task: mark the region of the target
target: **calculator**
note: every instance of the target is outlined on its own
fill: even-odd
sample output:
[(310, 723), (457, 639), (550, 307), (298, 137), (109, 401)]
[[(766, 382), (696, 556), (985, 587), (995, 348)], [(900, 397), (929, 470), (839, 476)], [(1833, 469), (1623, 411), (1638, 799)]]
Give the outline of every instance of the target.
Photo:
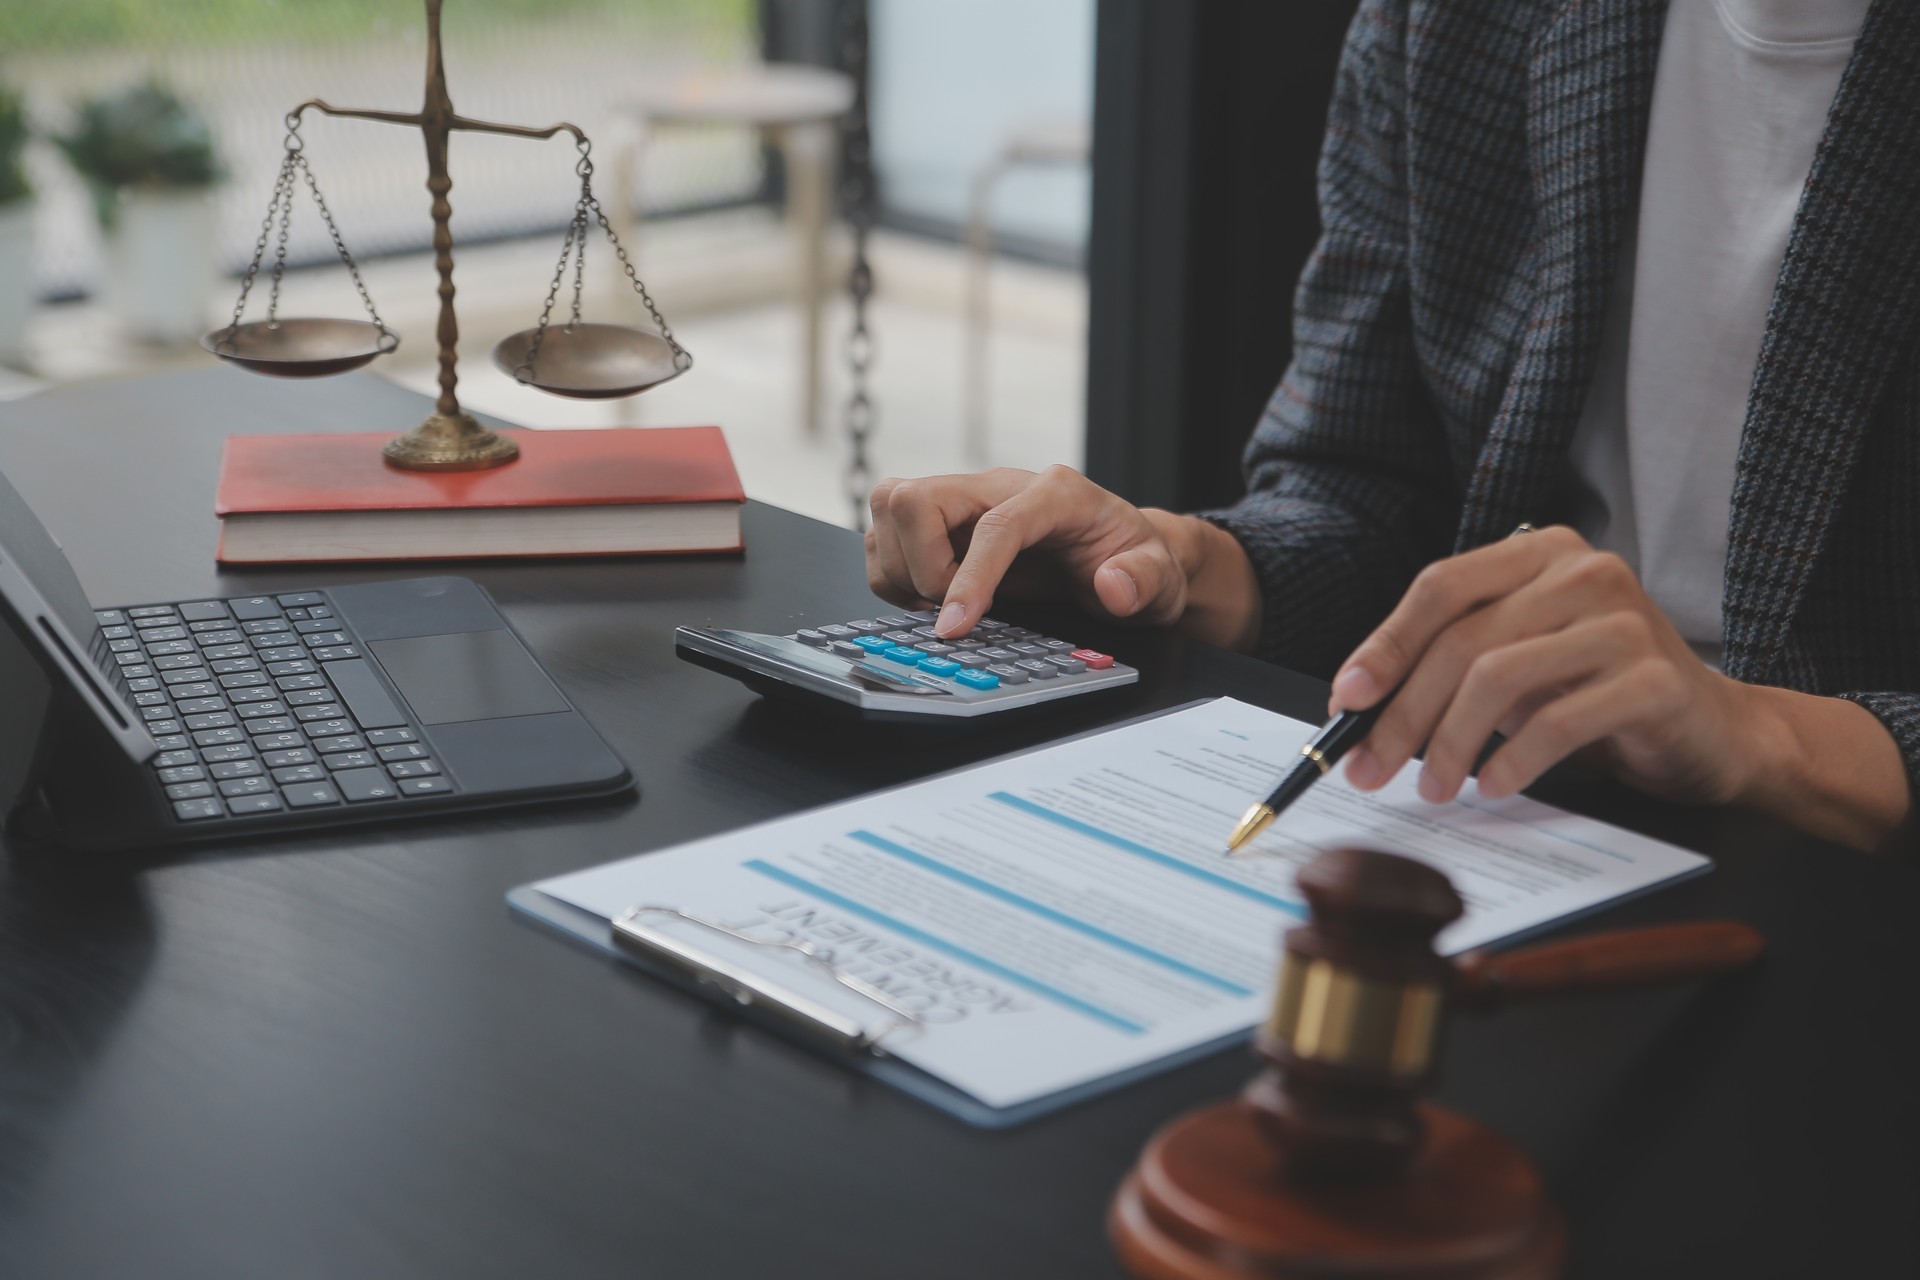
[(742, 681), (762, 693), (824, 699), (874, 720), (968, 719), (1134, 684), (1140, 672), (1103, 652), (995, 619), (984, 619), (966, 636), (944, 641), (935, 634), (933, 611), (912, 612), (812, 626), (782, 635), (715, 628), (682, 627), (676, 630), (676, 650), (680, 657)]

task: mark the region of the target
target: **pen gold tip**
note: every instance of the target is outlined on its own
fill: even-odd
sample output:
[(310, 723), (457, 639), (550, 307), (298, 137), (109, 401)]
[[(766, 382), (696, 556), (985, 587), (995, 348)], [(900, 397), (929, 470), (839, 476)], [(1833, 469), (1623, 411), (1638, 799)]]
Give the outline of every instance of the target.
[(1228, 838), (1227, 845), (1228, 856), (1233, 856), (1249, 841), (1273, 821), (1276, 815), (1272, 808), (1263, 802), (1250, 807), (1242, 817)]

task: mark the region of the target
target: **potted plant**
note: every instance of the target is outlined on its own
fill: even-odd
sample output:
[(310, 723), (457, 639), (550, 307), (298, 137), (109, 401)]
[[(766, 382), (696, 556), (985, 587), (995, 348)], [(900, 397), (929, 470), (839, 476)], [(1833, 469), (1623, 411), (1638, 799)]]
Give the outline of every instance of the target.
[(203, 117), (158, 83), (150, 82), (114, 96), (82, 103), (71, 131), (54, 139), (91, 189), (106, 242), (106, 297), (121, 321), (134, 336), (163, 343), (194, 340), (205, 326), (207, 298), (215, 278), (216, 210), (212, 191), (222, 176), (209, 126)]
[(22, 166), (22, 155), (29, 136), (21, 99), (0, 85), (0, 363), (16, 363), (22, 357), (28, 318), (35, 300), (34, 260), (34, 210), (33, 193)]

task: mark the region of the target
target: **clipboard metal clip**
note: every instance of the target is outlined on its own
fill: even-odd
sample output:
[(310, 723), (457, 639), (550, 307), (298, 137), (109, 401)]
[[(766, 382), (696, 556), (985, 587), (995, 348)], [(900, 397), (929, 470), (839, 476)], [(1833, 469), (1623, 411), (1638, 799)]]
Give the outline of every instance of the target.
[[(694, 979), (721, 988), (740, 1004), (761, 1008), (850, 1052), (884, 1053), (880, 1040), (903, 1027), (924, 1025), (921, 1016), (866, 980), (838, 969), (811, 943), (760, 938), (676, 907), (638, 904), (610, 921), (615, 942), (668, 965)], [(893, 1017), (873, 1029), (856, 1020), (648, 922), (646, 917), (666, 917), (681, 920), (755, 947), (793, 952), (839, 984), (885, 1009)]]

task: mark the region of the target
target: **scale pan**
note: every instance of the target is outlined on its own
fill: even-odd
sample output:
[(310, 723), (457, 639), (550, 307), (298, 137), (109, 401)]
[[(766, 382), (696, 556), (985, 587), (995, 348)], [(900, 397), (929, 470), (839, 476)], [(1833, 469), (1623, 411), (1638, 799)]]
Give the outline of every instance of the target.
[(258, 374), (292, 378), (326, 376), (358, 368), (399, 345), (397, 336), (367, 321), (317, 318), (290, 318), (273, 322), (261, 321), (213, 330), (201, 338), (202, 347), (229, 362)]
[(620, 325), (581, 323), (570, 326), (551, 325), (543, 335), (534, 367), (522, 373), (537, 330), (523, 330), (502, 340), (494, 350), (494, 363), (504, 372), (527, 385), (556, 395), (587, 399), (615, 398), (636, 394), (679, 375), (684, 369), (675, 366), (675, 349), (657, 334)]

